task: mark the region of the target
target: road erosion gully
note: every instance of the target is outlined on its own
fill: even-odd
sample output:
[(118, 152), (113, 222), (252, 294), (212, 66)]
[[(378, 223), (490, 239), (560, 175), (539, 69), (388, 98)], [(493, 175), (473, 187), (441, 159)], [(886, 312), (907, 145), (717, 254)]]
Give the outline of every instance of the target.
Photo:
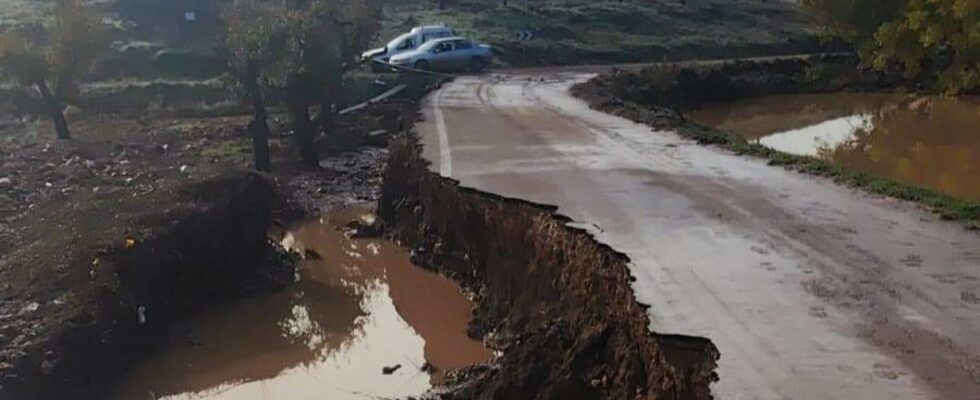
[(432, 171), (459, 181), (464, 187), (554, 206), (602, 242), (629, 256), (636, 301), (648, 305), (651, 331), (705, 337), (716, 343), (721, 355), (713, 394), (720, 399), (980, 399), (980, 241), (980, 237), (909, 203), (874, 196), (716, 149), (594, 110), (569, 94), (568, 88), (593, 76), (574, 72), (542, 71), (527, 75), (493, 75), (460, 77), (427, 98), (418, 127), (424, 155)]

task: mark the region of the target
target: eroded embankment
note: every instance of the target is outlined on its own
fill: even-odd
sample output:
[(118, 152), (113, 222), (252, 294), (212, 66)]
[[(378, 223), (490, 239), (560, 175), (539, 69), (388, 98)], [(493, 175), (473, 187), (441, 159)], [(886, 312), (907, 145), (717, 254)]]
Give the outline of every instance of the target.
[(504, 353), (491, 367), (472, 369), (458, 388), (443, 398), (477, 399), (710, 399), (709, 383), (717, 379), (714, 369), (719, 354), (711, 341), (700, 338), (651, 334), (646, 309), (635, 301), (626, 256), (596, 241), (585, 231), (569, 227), (569, 220), (555, 213), (554, 208), (467, 189), (428, 170), (428, 163), (420, 155), (417, 139), (410, 135), (393, 141), (378, 210), (389, 231), (415, 250), (415, 262), (448, 274), (476, 295), (478, 304), (470, 334), (487, 338)]
[(45, 316), (36, 326), (42, 334), (17, 350), (21, 355), (4, 377), (0, 397), (7, 399), (96, 399), (105, 397), (111, 382), (139, 359), (164, 346), (169, 339), (171, 325), (177, 320), (211, 305), (290, 279), (292, 275), (288, 263), (272, 261), (280, 254), (272, 250), (266, 237), (276, 196), (272, 183), (260, 176), (240, 174), (196, 184), (184, 189), (185, 206), (165, 211), (145, 223), (154, 227), (146, 236), (125, 241), (121, 238), (117, 247), (105, 250), (91, 259), (77, 260), (71, 267), (90, 265), (89, 280), (70, 283), (74, 288), (71, 297), (40, 305)]

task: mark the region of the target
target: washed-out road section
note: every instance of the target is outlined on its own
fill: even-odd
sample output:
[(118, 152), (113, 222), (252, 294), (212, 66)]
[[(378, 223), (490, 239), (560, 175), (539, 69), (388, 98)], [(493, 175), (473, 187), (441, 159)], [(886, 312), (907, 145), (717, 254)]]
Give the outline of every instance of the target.
[(587, 73), (537, 71), (527, 75), (462, 76), (428, 97), (419, 126), (425, 154), (435, 171), (476, 189), (558, 206), (559, 210), (607, 244), (630, 256), (636, 300), (650, 305), (651, 331), (708, 337), (720, 349), (719, 380), (711, 389), (718, 399), (980, 399), (980, 236), (907, 203), (868, 195), (835, 184), (681, 139), (676, 135), (595, 111), (568, 93), (569, 86), (589, 78)]

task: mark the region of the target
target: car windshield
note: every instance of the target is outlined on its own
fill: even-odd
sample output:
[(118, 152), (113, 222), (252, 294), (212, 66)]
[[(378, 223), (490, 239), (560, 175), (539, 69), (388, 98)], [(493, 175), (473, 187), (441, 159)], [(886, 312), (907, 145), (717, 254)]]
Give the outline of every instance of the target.
[(394, 39), (390, 41), (387, 45), (387, 49), (397, 49), (404, 44), (404, 42), (411, 39), (413, 35), (410, 32), (405, 34), (401, 35)]
[(441, 43), (446, 43), (449, 41), (445, 40), (432, 40), (434, 41), (430, 41), (419, 47), (419, 51), (425, 52), (430, 51), (435, 47)]

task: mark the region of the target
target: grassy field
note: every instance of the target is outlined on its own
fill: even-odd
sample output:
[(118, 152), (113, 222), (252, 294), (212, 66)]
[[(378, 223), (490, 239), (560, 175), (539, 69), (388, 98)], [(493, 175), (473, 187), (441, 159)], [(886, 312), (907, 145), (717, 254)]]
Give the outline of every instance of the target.
[[(812, 31), (795, 2), (752, 0), (640, 0), (605, 1), (570, 0), (558, 1), (509, 1), (505, 7), (500, 0), (449, 0), (441, 11), (433, 1), (389, 1), (386, 7), (384, 32), (380, 43), (419, 24), (447, 23), (461, 34), (494, 45), (504, 63), (533, 65), (598, 63), (760, 55), (800, 52), (817, 47)], [(533, 33), (533, 38), (522, 45), (515, 40), (517, 30), (527, 30)]]

